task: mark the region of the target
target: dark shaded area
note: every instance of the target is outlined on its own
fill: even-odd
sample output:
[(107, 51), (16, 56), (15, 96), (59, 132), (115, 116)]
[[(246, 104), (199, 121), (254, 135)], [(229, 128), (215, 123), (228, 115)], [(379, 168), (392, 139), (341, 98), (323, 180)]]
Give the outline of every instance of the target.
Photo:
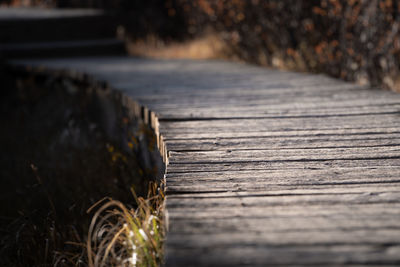
[(113, 15), (113, 12), (105, 13), (99, 10), (92, 10), (82, 9), (78, 11), (69, 9), (51, 10), (47, 10), (43, 8), (37, 9), (24, 9), (13, 8), (9, 9), (0, 9), (0, 57), (9, 58), (24, 58), (39, 57), (43, 58), (54, 57), (59, 57), (113, 55), (126, 55), (124, 42), (116, 37), (117, 28), (119, 24), (117, 17)]
[(149, 181), (155, 181), (163, 171), (156, 144), (155, 137), (149, 129), (138, 121), (129, 116), (130, 112), (121, 104), (121, 96), (100, 84), (94, 84), (85, 77), (81, 80), (75, 80), (62, 75), (52, 75), (42, 72), (30, 72), (20, 69), (2, 67), (0, 74), (2, 87), (1, 104), (1, 120), (3, 127), (0, 138), (2, 152), (0, 162), (0, 184), (1, 208), (0, 229), (2, 236), (0, 243), (0, 266), (52, 266), (57, 262), (67, 265), (85, 261), (84, 245), (91, 217), (86, 211), (96, 202), (106, 196), (111, 197), (132, 205), (134, 199), (130, 190), (132, 186), (139, 195), (146, 195)]
[(96, 16), (88, 16), (42, 19), (30, 19), (0, 20), (0, 28), (2, 31), (0, 37), (0, 41), (2, 44), (13, 43), (25, 43), (30, 42), (34, 43), (38, 42), (65, 41), (93, 40), (101, 38), (113, 38), (115, 34), (116, 23), (114, 18), (110, 15), (109, 16), (101, 15)]
[(126, 28), (128, 33), (134, 38), (141, 38), (145, 37), (149, 34), (156, 34), (161, 38), (167, 41), (178, 40), (183, 40), (187, 35), (187, 26), (186, 24), (184, 7), (179, 4), (174, 0), (152, 0), (142, 1), (120, 0), (109, 1), (97, 0), (92, 1), (68, 0), (56, 0), (54, 6), (61, 8), (99, 8), (115, 14), (121, 24), (122, 23)]

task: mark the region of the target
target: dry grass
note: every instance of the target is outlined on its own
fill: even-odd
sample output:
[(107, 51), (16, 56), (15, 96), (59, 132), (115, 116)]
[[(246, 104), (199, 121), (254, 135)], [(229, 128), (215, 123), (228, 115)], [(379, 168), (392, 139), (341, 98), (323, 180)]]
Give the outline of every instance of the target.
[(129, 54), (137, 56), (153, 58), (174, 59), (228, 59), (232, 58), (232, 54), (229, 48), (223, 40), (216, 34), (212, 33), (208, 33), (196, 39), (183, 42), (176, 42), (166, 43), (159, 38), (153, 35), (151, 35), (144, 39), (138, 40), (127, 40), (127, 49)]
[(91, 267), (114, 266), (159, 266), (163, 260), (163, 244), (165, 233), (165, 227), (163, 222), (164, 196), (163, 191), (154, 183), (150, 183), (149, 192), (147, 198), (137, 197), (136, 193), (132, 190), (134, 196), (137, 204), (137, 209), (129, 208), (119, 201), (108, 198), (103, 199), (90, 208), (88, 212), (100, 206), (94, 214), (89, 230), (87, 243), (88, 265)]

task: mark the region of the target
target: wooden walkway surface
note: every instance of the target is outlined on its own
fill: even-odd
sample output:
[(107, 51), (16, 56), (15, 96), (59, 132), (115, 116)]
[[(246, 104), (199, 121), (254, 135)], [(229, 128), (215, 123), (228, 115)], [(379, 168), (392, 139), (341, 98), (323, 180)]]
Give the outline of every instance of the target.
[(267, 266), (290, 265), (339, 266), (343, 265), (362, 266), (400, 266), (400, 94), (374, 89), (370, 89), (323, 76), (276, 71), (240, 64), (217, 61), (151, 60), (122, 57), (95, 58), (56, 59), (24, 62), (59, 69), (70, 69), (91, 74), (97, 79), (106, 81), (113, 87), (121, 90), (153, 111), (152, 123), (160, 137), (162, 150), (168, 158), (166, 177), (167, 185), (167, 208), (169, 224), (166, 247), (166, 266)]

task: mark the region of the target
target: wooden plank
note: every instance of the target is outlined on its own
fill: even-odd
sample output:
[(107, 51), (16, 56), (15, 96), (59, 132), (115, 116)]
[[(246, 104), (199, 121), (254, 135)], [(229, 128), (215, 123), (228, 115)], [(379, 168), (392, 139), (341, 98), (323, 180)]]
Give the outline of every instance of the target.
[[(253, 218), (258, 220), (258, 218), (282, 218), (280, 219), (289, 218), (330, 218), (377, 218), (381, 217), (386, 218), (392, 217), (397, 218), (399, 214), (400, 203), (372, 203), (368, 205), (351, 203), (347, 203), (347, 205), (312, 205), (305, 207), (301, 204), (268, 206), (267, 208), (268, 212), (264, 212), (256, 206), (248, 206), (240, 205), (230, 208), (223, 206), (208, 206), (201, 209), (197, 209), (194, 207), (187, 207), (179, 209), (172, 209), (168, 212), (168, 216), (172, 216), (182, 221), (186, 220), (196, 220), (199, 222), (212, 218), (216, 220), (225, 220), (245, 218)], [(190, 217), (186, 216), (189, 212)]]
[[(270, 246), (268, 245), (257, 247), (242, 246), (238, 245), (234, 247), (218, 247), (210, 249), (202, 248), (189, 249), (191, 248), (172, 249), (172, 246), (168, 246), (167, 255), (167, 261), (173, 266), (275, 266), (344, 266), (348, 265), (356, 267), (365, 266), (378, 266), (382, 267), (387, 266), (398, 266), (399, 259), (397, 256), (400, 249), (396, 246), (353, 245), (339, 244), (338, 245), (324, 246), (319, 245), (311, 246), (298, 246), (290, 245), (283, 247)], [(191, 255), (194, 257), (188, 257), (185, 255)]]
[(205, 172), (216, 171), (220, 172), (231, 171), (265, 170), (293, 170), (304, 169), (308, 170), (329, 168), (332, 169), (351, 168), (370, 167), (380, 168), (381, 167), (400, 167), (400, 159), (375, 159), (355, 160), (349, 159), (351, 160), (341, 160), (319, 161), (310, 161), (296, 162), (298, 161), (286, 162), (280, 161), (274, 162), (258, 161), (237, 163), (225, 163), (191, 164), (169, 164), (167, 167), (167, 173), (180, 173), (184, 172), (188, 173), (197, 172)]
[(311, 189), (344, 188), (360, 187), (361, 186), (373, 188), (380, 184), (396, 187), (400, 181), (400, 172), (399, 168), (393, 167), (381, 167), (377, 169), (367, 167), (363, 168), (324, 169), (316, 170), (309, 170), (299, 169), (294, 171), (280, 170), (267, 171), (263, 170), (214, 172), (205, 172), (191, 173), (188, 177), (187, 173), (170, 173), (165, 176), (168, 182), (167, 191), (171, 194), (178, 192), (181, 194), (185, 192), (214, 192), (245, 191), (262, 191), (267, 192), (279, 190)]
[(283, 109), (277, 110), (269, 110), (264, 107), (247, 109), (249, 108), (231, 107), (211, 108), (207, 107), (203, 108), (173, 109), (168, 108), (164, 109), (157, 108), (157, 113), (160, 120), (165, 121), (199, 119), (222, 119), (245, 118), (282, 118), (305, 117), (329, 117), (362, 115), (381, 114), (398, 114), (400, 107), (384, 106), (386, 107), (372, 107), (369, 109), (364, 108), (360, 109), (337, 110), (333, 109), (329, 110), (328, 109), (314, 110), (307, 109), (299, 110), (287, 110)]
[(270, 109), (293, 109), (318, 108), (322, 109), (327, 108), (343, 108), (377, 106), (396, 105), (398, 102), (394, 93), (387, 92), (385, 93), (373, 91), (369, 92), (364, 90), (350, 93), (348, 92), (341, 94), (333, 93), (321, 95), (314, 93), (310, 96), (305, 96), (297, 94), (291, 95), (285, 95), (280, 92), (275, 93), (251, 94), (252, 91), (244, 91), (248, 93), (243, 95), (227, 92), (221, 95), (214, 92), (207, 94), (201, 90), (201, 94), (189, 93), (180, 93), (179, 95), (161, 94), (154, 96), (148, 95), (137, 98), (142, 104), (162, 110), (171, 111), (175, 108), (182, 109), (187, 109), (191, 108), (195, 110), (203, 108), (217, 108), (219, 104), (228, 108), (236, 106), (240, 108), (248, 108), (250, 107)]
[(179, 231), (168, 240), (168, 244), (172, 246), (180, 246), (184, 248), (191, 247), (207, 247), (211, 249), (214, 247), (233, 247), (238, 244), (245, 246), (262, 246), (269, 245), (273, 246), (292, 245), (304, 246), (313, 245), (323, 245), (347, 244), (352, 245), (373, 244), (377, 245), (394, 244), (400, 245), (399, 241), (400, 235), (400, 229), (391, 229), (379, 228), (377, 229), (352, 229), (346, 230), (336, 229), (332, 231), (325, 229), (322, 232), (317, 229), (310, 231), (301, 230), (293, 232), (289, 231), (252, 231), (248, 229), (243, 231), (233, 230), (224, 233), (218, 232), (211, 232), (203, 231), (189, 234)]
[(301, 129), (293, 130), (285, 129), (287, 130), (279, 130), (259, 131), (251, 130), (247, 132), (235, 132), (205, 133), (199, 132), (195, 133), (163, 132), (164, 140), (184, 140), (189, 141), (193, 140), (214, 139), (218, 141), (223, 139), (246, 138), (252, 138), (256, 139), (260, 138), (277, 137), (303, 137), (308, 138), (314, 136), (334, 136), (332, 135), (342, 136), (386, 134), (395, 134), (400, 133), (400, 129), (396, 127), (384, 126), (386, 127), (355, 127), (327, 129), (315, 129), (305, 130)]
[[(247, 208), (258, 209), (259, 214), (266, 214), (271, 207), (296, 207), (299, 209), (306, 209), (313, 206), (322, 208), (328, 206), (335, 207), (338, 212), (349, 206), (358, 205), (387, 204), (388, 207), (394, 204), (398, 205), (400, 202), (399, 198), (400, 192), (397, 188), (392, 191), (388, 189), (380, 189), (375, 191), (367, 192), (354, 191), (342, 192), (311, 193), (309, 192), (293, 194), (289, 193), (269, 192), (240, 192), (218, 193), (195, 193), (169, 196), (167, 200), (167, 209), (173, 210), (179, 209), (189, 214), (194, 213), (198, 210), (207, 211), (211, 209), (217, 209), (221, 212), (233, 210), (246, 216), (245, 212)], [(382, 211), (378, 210), (374, 210), (377, 218)]]
[(368, 182), (374, 182), (391, 178), (395, 181), (400, 178), (400, 169), (396, 166), (381, 167), (377, 168), (373, 166), (368, 166), (366, 167), (334, 168), (308, 169), (297, 169), (294, 171), (288, 171), (287, 169), (269, 170), (254, 170), (232, 171), (227, 170), (223, 171), (191, 173), (190, 176), (180, 173), (167, 173), (166, 177), (170, 182), (181, 180), (182, 184), (186, 181), (191, 182), (199, 181), (200, 184), (204, 182), (211, 181), (219, 182), (220, 181), (230, 181), (234, 182), (253, 180), (257, 183), (261, 182), (278, 185), (278, 184), (285, 185), (317, 185), (346, 183), (347, 181)]
[(168, 122), (163, 122), (160, 126), (160, 133), (167, 132), (170, 134), (176, 132), (185, 133), (191, 133), (196, 132), (200, 133), (205, 132), (213, 133), (230, 132), (274, 131), (301, 130), (310, 130), (358, 128), (385, 127), (400, 127), (399, 116), (391, 114), (384, 114), (382, 115), (364, 115), (329, 117), (321, 117), (277, 118), (245, 119), (206, 120), (186, 121)]
[[(212, 116), (216, 116), (221, 112), (226, 118), (231, 111), (231, 117), (236, 116), (241, 113), (251, 116), (274, 114), (284, 114), (290, 111), (299, 113), (301, 111), (305, 112), (309, 110), (315, 113), (330, 109), (332, 114), (336, 111), (343, 113), (347, 110), (350, 113), (356, 113), (355, 108), (360, 105), (358, 112), (367, 111), (369, 107), (372, 113), (375, 108), (375, 112), (382, 112), (385, 108), (394, 112), (399, 110), (392, 107), (399, 103), (396, 99), (376, 97), (371, 99), (363, 100), (361, 95), (357, 96), (343, 96), (343, 99), (335, 99), (331, 97), (323, 98), (295, 97), (296, 101), (291, 97), (279, 99), (273, 97), (263, 96), (255, 97), (255, 100), (248, 99), (248, 106), (244, 105), (239, 99), (232, 98), (228, 101), (220, 100), (210, 97), (193, 101), (196, 96), (191, 96), (187, 98), (178, 97), (168, 102), (162, 101), (158, 104), (153, 101), (144, 101), (140, 99), (141, 103), (156, 111), (160, 118), (166, 118), (175, 116), (188, 117), (196, 117), (196, 115), (204, 113), (208, 115), (213, 112), (218, 112)], [(353, 104), (356, 107), (350, 108)], [(381, 110), (377, 109), (381, 106)]]
[[(182, 214), (169, 214), (169, 219), (177, 222), (173, 225), (170, 225), (170, 231), (181, 234), (188, 235), (194, 233), (213, 234), (224, 233), (228, 234), (234, 232), (253, 232), (274, 233), (285, 232), (289, 233), (298, 232), (323, 232), (328, 231), (333, 232), (337, 231), (350, 232), (354, 230), (358, 230), (373, 231), (379, 229), (396, 230), (400, 230), (399, 224), (400, 216), (396, 215), (380, 215), (379, 213), (374, 216), (359, 216), (347, 214), (346, 217), (338, 215), (306, 217), (269, 217), (265, 216), (245, 217), (232, 217), (223, 219), (209, 218), (201, 218), (201, 224), (198, 216), (189, 217), (185, 216)], [(241, 209), (244, 213), (247, 211)]]
[(212, 138), (205, 138), (197, 140), (167, 140), (166, 143), (169, 151), (192, 151), (239, 150), (261, 150), (287, 148), (306, 148), (351, 147), (386, 146), (395, 145), (400, 143), (400, 134), (395, 133), (393, 134), (356, 135), (340, 136), (333, 135), (331, 136), (287, 136), (279, 137), (275, 136), (267, 137), (249, 138), (245, 137), (241, 138), (218, 139)]
[(257, 180), (249, 178), (245, 180), (233, 181), (232, 180), (226, 181), (205, 181), (201, 184), (190, 181), (184, 181), (171, 179), (168, 183), (166, 192), (171, 195), (176, 194), (196, 193), (213, 192), (219, 193), (222, 192), (247, 192), (251, 193), (258, 192), (282, 192), (282, 190), (290, 190), (297, 192), (296, 190), (300, 190), (300, 192), (312, 192), (309, 190), (318, 190), (318, 192), (328, 189), (333, 189), (337, 192), (347, 192), (346, 189), (361, 188), (364, 190), (369, 191), (374, 189), (379, 185), (384, 185), (393, 189), (399, 187), (400, 180), (397, 178), (387, 178), (383, 179), (372, 179), (368, 181), (364, 179), (356, 180), (345, 180), (338, 182), (332, 182), (330, 183), (326, 182), (321, 184), (317, 183), (311, 184), (312, 183), (300, 184), (278, 184), (278, 185), (267, 182), (263, 179), (261, 180)]
[(379, 159), (397, 159), (400, 161), (400, 145), (393, 146), (371, 147), (329, 148), (295, 149), (263, 150), (246, 150), (206, 151), (198, 151), (181, 152), (169, 151), (169, 162), (172, 164), (195, 164), (218, 163), (218, 164), (225, 163), (258, 162), (281, 161), (320, 161), (343, 160), (356, 160)]

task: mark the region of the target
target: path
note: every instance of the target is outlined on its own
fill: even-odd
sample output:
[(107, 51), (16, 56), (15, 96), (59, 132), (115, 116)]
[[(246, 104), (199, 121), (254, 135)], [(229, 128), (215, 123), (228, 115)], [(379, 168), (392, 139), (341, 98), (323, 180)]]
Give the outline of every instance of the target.
[(166, 246), (167, 266), (260, 266), (295, 265), (338, 266), (343, 265), (362, 266), (366, 265), (399, 266), (400, 259), (400, 94), (362, 87), (323, 76), (277, 71), (240, 64), (217, 61), (151, 60), (120, 57), (60, 59), (23, 62), (59, 69), (63, 68), (89, 73), (99, 80), (105, 80), (113, 87), (121, 90), (157, 114), (158, 122), (151, 116), (168, 158), (166, 178), (167, 184), (167, 207), (169, 226)]

